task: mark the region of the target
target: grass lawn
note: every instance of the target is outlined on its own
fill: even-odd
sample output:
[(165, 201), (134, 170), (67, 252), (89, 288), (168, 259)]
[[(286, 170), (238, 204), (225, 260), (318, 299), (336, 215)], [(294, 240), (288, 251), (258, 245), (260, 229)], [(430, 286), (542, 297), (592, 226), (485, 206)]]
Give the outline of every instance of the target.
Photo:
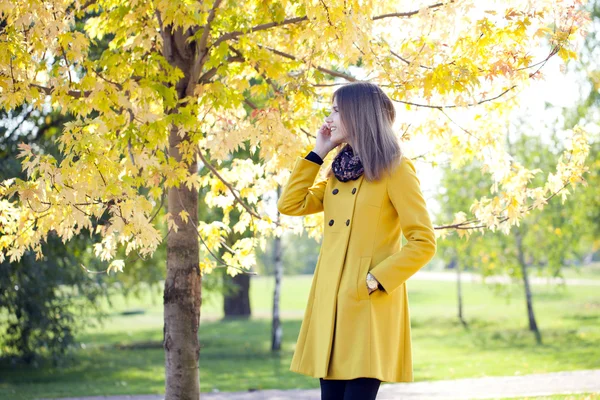
[[(600, 294), (597, 286), (574, 286), (561, 289), (538, 285), (534, 286), (534, 306), (545, 344), (537, 347), (532, 334), (528, 333), (524, 299), (520, 288), (515, 287), (509, 297), (497, 297), (484, 285), (473, 283), (464, 283), (465, 316), (471, 327), (464, 329), (456, 319), (456, 299), (454, 282), (409, 281), (412, 324), (414, 375), (417, 381), (500, 375), (517, 375), (568, 370), (600, 368)], [(0, 398), (20, 400), (47, 397), (164, 393), (164, 354), (162, 348), (162, 297), (160, 293), (147, 292), (142, 299), (127, 302), (123, 299), (115, 299), (113, 313), (104, 326), (90, 328), (78, 337), (85, 346), (73, 353), (66, 367), (56, 368), (46, 366), (36, 370), (2, 366), (0, 370)], [(244, 391), (251, 389), (318, 388), (318, 380), (289, 372), (289, 367), (312, 276), (284, 277), (282, 308), (284, 316), (284, 336), (283, 351), (276, 356), (270, 353), (270, 315), (273, 279), (268, 277), (253, 278), (251, 296), (254, 318), (249, 321), (219, 322), (221, 305), (217, 299), (207, 300), (203, 305), (200, 335), (201, 344), (200, 381), (201, 391)], [(145, 314), (122, 316), (122, 310), (144, 308)], [(597, 399), (593, 395), (573, 399)]]

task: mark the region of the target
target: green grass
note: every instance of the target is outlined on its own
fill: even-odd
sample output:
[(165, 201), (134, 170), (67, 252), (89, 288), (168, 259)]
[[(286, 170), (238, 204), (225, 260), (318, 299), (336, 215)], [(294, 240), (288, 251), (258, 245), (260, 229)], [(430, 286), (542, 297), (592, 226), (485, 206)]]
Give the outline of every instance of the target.
[[(449, 282), (411, 281), (409, 285), (413, 343), (414, 373), (416, 381), (500, 375), (514, 375), (569, 370), (600, 368), (600, 297), (596, 286), (572, 286), (563, 290), (534, 285), (534, 306), (545, 344), (537, 346), (532, 334), (528, 332), (524, 300), (519, 288), (515, 287), (508, 298), (496, 296), (484, 285), (468, 283), (463, 284), (466, 319), (470, 325), (467, 331), (456, 320), (456, 297), (454, 284)], [(0, 398), (25, 399), (75, 396), (164, 393), (164, 354), (161, 346), (162, 334), (162, 298), (160, 294), (147, 292), (141, 300), (131, 301), (116, 297), (112, 314), (104, 326), (92, 327), (78, 337), (86, 347), (75, 351), (66, 367), (31, 369), (4, 367), (0, 369)], [(284, 316), (284, 348), (278, 356), (270, 353), (270, 313), (274, 279), (267, 277), (253, 279), (251, 295), (253, 314), (260, 317), (247, 321), (221, 322), (221, 303), (216, 298), (203, 303), (200, 336), (201, 344), (200, 381), (201, 391), (244, 391), (250, 389), (265, 389), (318, 388), (318, 380), (289, 372), (289, 366), (307, 298), (311, 276), (284, 277), (282, 308)], [(121, 310), (144, 308), (145, 314), (122, 316)]]

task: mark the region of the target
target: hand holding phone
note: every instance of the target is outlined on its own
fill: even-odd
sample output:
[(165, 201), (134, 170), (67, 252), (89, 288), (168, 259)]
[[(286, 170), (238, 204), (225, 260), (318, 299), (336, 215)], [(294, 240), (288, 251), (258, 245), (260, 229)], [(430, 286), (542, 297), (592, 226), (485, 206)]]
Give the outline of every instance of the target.
[(331, 141), (331, 131), (329, 125), (325, 122), (319, 129), (317, 133), (316, 143), (314, 151), (318, 154), (323, 158), (333, 149), (341, 143), (335, 143)]

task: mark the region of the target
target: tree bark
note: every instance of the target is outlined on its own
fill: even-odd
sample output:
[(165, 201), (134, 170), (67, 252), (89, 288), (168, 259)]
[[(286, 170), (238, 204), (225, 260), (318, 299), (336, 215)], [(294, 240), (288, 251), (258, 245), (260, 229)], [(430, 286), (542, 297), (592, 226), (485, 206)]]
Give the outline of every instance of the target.
[(525, 261), (524, 252), (522, 241), (522, 233), (520, 229), (517, 229), (515, 237), (517, 242), (518, 260), (522, 273), (523, 280), (526, 299), (526, 303), (529, 325), (529, 330), (534, 332), (537, 344), (542, 344), (542, 338), (536, 320), (533, 307), (533, 301), (528, 275), (527, 266)]
[[(274, 352), (280, 351), (282, 339), (282, 328), (280, 320), (280, 299), (282, 275), (283, 271), (282, 254), (282, 241), (280, 237), (275, 237), (274, 242), (274, 266), (275, 284), (273, 300), (272, 338), (272, 343), (271, 350)], [(279, 185), (277, 188), (277, 198), (279, 198), (281, 189)], [(277, 211), (277, 223), (280, 219), (280, 213)]]
[(250, 280), (250, 274), (241, 273), (233, 277), (224, 272), (223, 278), (232, 291), (227, 290), (224, 294), (224, 318), (249, 318), (251, 315), (251, 309), (249, 296)]
[[(165, 400), (199, 400), (199, 329), (201, 298), (201, 276), (199, 266), (198, 211), (198, 191), (188, 190), (184, 183), (179, 186), (168, 188), (168, 210), (178, 227), (177, 233), (172, 229), (167, 236), (167, 271), (164, 290), (164, 339), (163, 344), (165, 351)], [(194, 60), (198, 59), (195, 42), (188, 40), (193, 31), (162, 24), (162, 17), (156, 12), (163, 40), (162, 53), (169, 64), (180, 69), (185, 74), (176, 84), (177, 98), (182, 99), (189, 95), (189, 89), (194, 87), (197, 77), (192, 76)], [(179, 136), (177, 126), (171, 124), (169, 134), (169, 156), (179, 163), (183, 161), (177, 146), (183, 142), (191, 140), (189, 135)], [(187, 161), (190, 175), (199, 173), (195, 156), (192, 161)], [(185, 210), (188, 215), (187, 223), (181, 219), (180, 212)], [(177, 113), (179, 109), (173, 108), (168, 113)], [(180, 103), (181, 108), (187, 104)]]
[[(178, 232), (171, 231), (167, 237), (167, 271), (164, 290), (164, 340), (163, 344), (165, 351), (165, 400), (199, 400), (199, 340), (198, 336), (201, 304), (201, 277), (199, 267), (199, 242), (195, 226), (198, 226), (198, 192), (188, 190), (185, 185), (168, 188), (168, 211), (173, 217), (178, 226)], [(180, 162), (181, 158), (176, 147), (183, 139), (178, 136), (176, 128), (172, 128), (169, 137), (169, 155)], [(179, 215), (184, 209), (189, 215), (187, 223), (183, 222)], [(197, 173), (197, 163), (193, 162), (189, 167), (190, 173)]]

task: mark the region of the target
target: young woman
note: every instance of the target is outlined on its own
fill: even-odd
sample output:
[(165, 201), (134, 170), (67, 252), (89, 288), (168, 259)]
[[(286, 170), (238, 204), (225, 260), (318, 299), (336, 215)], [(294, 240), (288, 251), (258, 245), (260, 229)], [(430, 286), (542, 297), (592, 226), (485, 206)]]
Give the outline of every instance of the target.
[[(278, 209), (283, 214), (296, 216), (324, 212), (323, 239), (306, 309), (290, 370), (320, 379), (322, 400), (375, 399), (381, 382), (405, 382), (413, 380), (412, 369), (410, 325), (406, 280), (432, 259), (436, 251), (436, 238), (413, 162), (402, 155), (398, 141), (392, 129), (395, 113), (392, 102), (377, 85), (361, 82), (344, 85), (334, 92), (332, 110), (318, 132), (314, 149), (304, 158), (298, 157), (290, 177), (278, 201)], [(345, 143), (334, 159), (325, 179), (315, 180), (325, 157), (330, 151)], [(402, 246), (402, 234), (408, 241)]]

